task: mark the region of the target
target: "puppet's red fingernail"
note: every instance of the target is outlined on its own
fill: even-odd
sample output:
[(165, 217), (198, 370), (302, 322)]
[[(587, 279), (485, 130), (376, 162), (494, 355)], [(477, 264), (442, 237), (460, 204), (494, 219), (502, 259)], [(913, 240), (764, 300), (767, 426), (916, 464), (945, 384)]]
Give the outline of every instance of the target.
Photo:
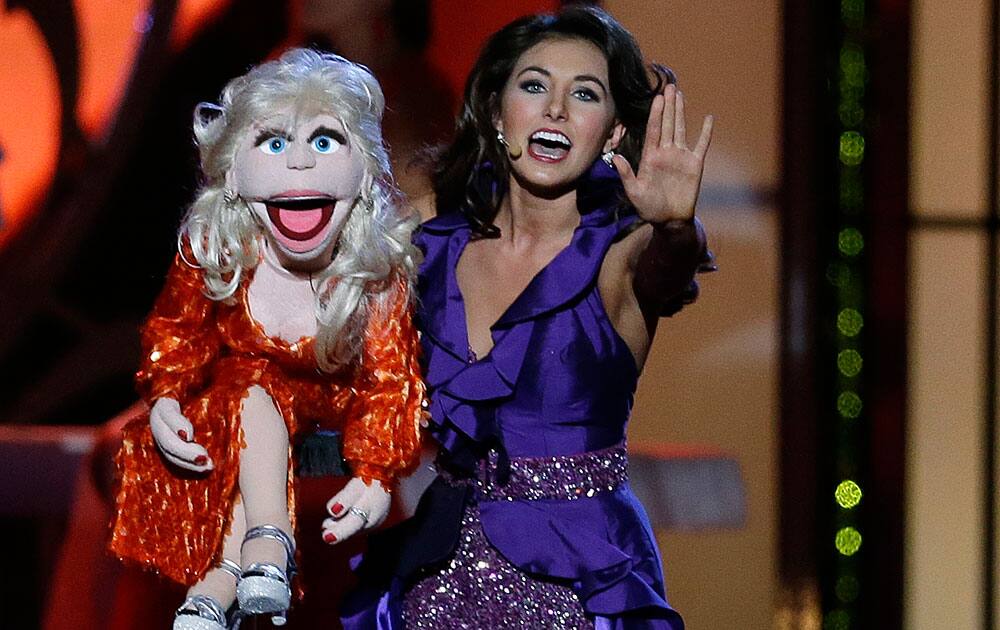
[(343, 510), (343, 506), (339, 503), (335, 503), (331, 508), (331, 512), (334, 514), (337, 514)]
[(329, 532), (328, 532), (323, 535), (323, 540), (327, 543), (331, 543), (336, 542), (337, 538), (336, 537), (333, 533)]
[(178, 436), (182, 439), (182, 440), (187, 441), (189, 440), (188, 435), (186, 431), (182, 429), (177, 431)]
[(202, 455), (195, 457), (194, 462), (195, 464), (200, 466), (206, 464), (208, 460), (206, 456)]

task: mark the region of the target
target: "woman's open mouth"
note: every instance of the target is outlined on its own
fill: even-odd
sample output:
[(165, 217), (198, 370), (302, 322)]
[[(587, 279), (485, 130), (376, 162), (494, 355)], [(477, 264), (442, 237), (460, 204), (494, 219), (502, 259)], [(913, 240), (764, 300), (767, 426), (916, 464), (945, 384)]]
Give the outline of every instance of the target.
[(535, 132), (529, 137), (528, 152), (534, 159), (546, 162), (557, 162), (565, 159), (572, 147), (570, 139), (564, 134), (556, 130), (542, 129)]
[(336, 200), (331, 197), (323, 195), (281, 195), (263, 201), (267, 209), (268, 216), (273, 227), (274, 236), (283, 246), (296, 253), (308, 252), (323, 243), (326, 235), (326, 229), (330, 224)]

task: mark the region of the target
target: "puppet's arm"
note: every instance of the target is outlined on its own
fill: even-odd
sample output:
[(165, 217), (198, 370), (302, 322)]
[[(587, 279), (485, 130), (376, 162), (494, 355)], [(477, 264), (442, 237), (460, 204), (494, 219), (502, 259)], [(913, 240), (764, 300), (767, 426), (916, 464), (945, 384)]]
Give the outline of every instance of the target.
[(324, 522), (324, 539), (330, 542), (345, 539), (360, 529), (374, 527), (384, 520), (389, 508), (389, 490), (399, 477), (414, 467), (419, 460), (421, 442), (420, 427), (423, 416), (426, 392), (419, 364), (419, 342), (412, 318), (408, 287), (405, 279), (399, 277), (391, 304), (370, 314), (362, 370), (367, 375), (367, 387), (359, 390), (356, 410), (347, 421), (344, 433), (344, 455), (356, 475), (343, 491), (330, 500), (327, 507), (333, 518)]
[(204, 448), (194, 442), (193, 428), (181, 412), (181, 406), (199, 390), (207, 380), (209, 369), (219, 350), (219, 341), (213, 322), (214, 302), (204, 295), (200, 270), (190, 267), (178, 254), (167, 276), (166, 283), (141, 331), (142, 362), (136, 377), (138, 391), (151, 406), (150, 426), (157, 444), (169, 461), (183, 468), (200, 471), (210, 469), (211, 463)]
[(219, 341), (212, 320), (214, 304), (203, 292), (204, 287), (199, 270), (191, 267), (177, 255), (168, 274), (166, 283), (141, 331), (142, 363), (136, 377), (137, 386), (141, 395), (150, 404), (161, 398), (172, 398), (183, 404), (206, 380), (208, 368), (218, 351)]

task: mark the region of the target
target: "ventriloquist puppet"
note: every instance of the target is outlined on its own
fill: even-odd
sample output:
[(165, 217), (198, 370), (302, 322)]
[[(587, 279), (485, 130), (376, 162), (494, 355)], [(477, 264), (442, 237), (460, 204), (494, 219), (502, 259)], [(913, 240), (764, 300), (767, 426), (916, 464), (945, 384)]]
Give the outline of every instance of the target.
[(417, 461), (424, 389), (419, 375), (417, 338), (411, 320), (414, 268), (420, 253), (409, 243), (414, 220), (400, 214), (380, 127), (385, 102), (377, 81), (366, 69), (337, 56), (296, 48), (228, 83), (218, 105), (200, 104), (194, 115), (194, 132), (204, 181), (181, 226), (176, 257), (163, 290), (142, 330), (143, 361), (137, 376), (138, 387), (151, 408), (149, 416), (127, 426), (117, 461), (120, 478), (111, 547), (117, 555), (191, 587), (174, 620), (174, 629), (218, 630), (227, 626), (227, 610), (236, 602), (235, 617), (265, 613), (280, 625), (291, 602), (294, 564), (295, 501), (292, 446), (300, 434), (336, 429), (343, 433), (343, 455), (355, 477), (327, 504), (332, 517), (322, 524), (322, 537), (331, 544), (382, 521), (388, 512), (392, 482)]

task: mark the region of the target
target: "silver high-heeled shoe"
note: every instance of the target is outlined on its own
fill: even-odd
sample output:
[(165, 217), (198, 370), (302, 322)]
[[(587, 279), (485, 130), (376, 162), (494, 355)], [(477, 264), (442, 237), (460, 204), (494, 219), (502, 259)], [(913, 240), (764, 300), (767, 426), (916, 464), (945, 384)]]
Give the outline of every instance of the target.
[[(226, 611), (216, 599), (207, 595), (200, 594), (189, 596), (176, 611), (172, 630), (227, 630), (227, 625)], [(218, 567), (234, 576), (237, 581), (240, 579), (241, 569), (239, 565), (232, 561), (224, 559)]]
[(241, 615), (254, 614), (270, 614), (272, 623), (277, 627), (286, 624), (286, 614), (291, 602), (291, 579), (296, 571), (294, 560), (294, 542), (282, 529), (271, 525), (262, 525), (250, 529), (244, 537), (243, 544), (250, 540), (261, 538), (269, 538), (280, 542), (286, 551), (286, 567), (283, 569), (271, 563), (254, 563), (244, 570), (237, 585), (237, 597)]

